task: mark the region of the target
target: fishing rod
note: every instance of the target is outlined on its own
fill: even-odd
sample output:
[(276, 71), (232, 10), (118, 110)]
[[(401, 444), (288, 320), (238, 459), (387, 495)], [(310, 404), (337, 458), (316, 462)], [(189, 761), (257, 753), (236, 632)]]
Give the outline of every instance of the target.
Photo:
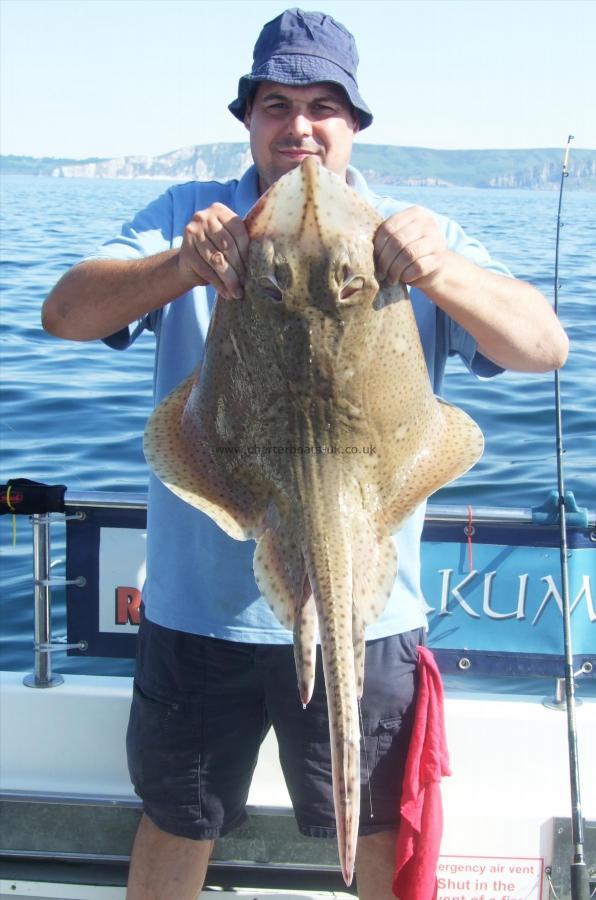
[[(571, 827), (573, 850), (573, 860), (570, 865), (571, 900), (589, 900), (589, 875), (584, 853), (584, 824), (582, 816), (576, 717), (575, 686), (569, 591), (566, 509), (563, 463), (563, 437), (559, 370), (555, 370), (555, 383), (556, 450), (560, 541), (560, 550), (564, 651), (564, 665), (570, 781), (572, 810)], [(573, 135), (568, 135), (561, 175), (559, 194), (556, 233), (554, 289), (554, 311), (558, 316), (559, 259), (562, 202), (565, 180), (568, 175), (568, 158)]]

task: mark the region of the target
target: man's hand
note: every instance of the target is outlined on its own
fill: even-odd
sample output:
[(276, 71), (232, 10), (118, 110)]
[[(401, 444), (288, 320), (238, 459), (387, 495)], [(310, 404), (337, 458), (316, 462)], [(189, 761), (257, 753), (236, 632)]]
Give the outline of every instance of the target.
[(374, 249), (377, 280), (381, 283), (385, 281), (394, 284), (401, 281), (424, 289), (440, 274), (444, 264), (447, 251), (446, 241), (433, 215), (423, 207), (413, 206), (391, 216), (380, 225), (374, 237)]
[(424, 208), (413, 206), (391, 216), (379, 226), (374, 238), (374, 249), (377, 281), (394, 284), (400, 280), (423, 290), (427, 297), (458, 323), (475, 339), (482, 354), (504, 368), (529, 372), (545, 372), (564, 365), (568, 350), (568, 339), (547, 301), (531, 284), (484, 269), (449, 249), (434, 216)]
[(249, 243), (248, 236), (244, 223), (234, 212), (222, 204), (217, 203), (204, 210), (197, 212), (185, 230), (181, 247), (134, 260), (100, 259), (83, 261), (68, 271), (60, 280), (45, 301), (42, 312), (43, 328), (58, 337), (75, 340), (91, 340), (112, 335), (198, 285), (212, 284), (224, 298), (242, 297)]
[(184, 230), (183, 241), (178, 257), (179, 274), (194, 285), (212, 284), (224, 299), (240, 299), (243, 295), (243, 286), (245, 277), (249, 242), (247, 230), (241, 218), (229, 208), (220, 203), (214, 203), (206, 209), (196, 212)]

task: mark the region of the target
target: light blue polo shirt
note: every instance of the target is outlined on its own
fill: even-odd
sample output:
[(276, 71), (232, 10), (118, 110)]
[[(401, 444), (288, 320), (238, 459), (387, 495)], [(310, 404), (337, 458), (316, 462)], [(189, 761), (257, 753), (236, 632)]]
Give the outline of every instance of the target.
[[(252, 565), (255, 543), (233, 541), (204, 514), (179, 500), (151, 474), (149, 488), (147, 555), (147, 578), (143, 593), (147, 618), (162, 626), (223, 639), (254, 643), (292, 643), (292, 633), (280, 624), (256, 587)], [(257, 172), (253, 165), (238, 182), (193, 182), (172, 187), (123, 227), (121, 235), (107, 242), (93, 258), (136, 259), (181, 246), (183, 231), (195, 212), (219, 201), (243, 218), (258, 198)], [(128, 348), (143, 329), (150, 329), (156, 336), (154, 391), (156, 404), (189, 375), (201, 360), (216, 294), (213, 287), (193, 289), (142, 320), (135, 328), (125, 329), (105, 341), (117, 349)], [(384, 614), (366, 630), (367, 640), (426, 626), (425, 609), (420, 587), (420, 538), (424, 517), (424, 503), (393, 538), (398, 548), (399, 572)], [(439, 394), (448, 355), (458, 354), (470, 370), (483, 377), (502, 371), (476, 352), (475, 340), (417, 289), (411, 289), (411, 298), (432, 383)], [(451, 250), (496, 273), (509, 275), (508, 269), (491, 258), (486, 249), (447, 217), (437, 216)], [(411, 204), (371, 194), (361, 173), (350, 167), (347, 180), (385, 218)]]

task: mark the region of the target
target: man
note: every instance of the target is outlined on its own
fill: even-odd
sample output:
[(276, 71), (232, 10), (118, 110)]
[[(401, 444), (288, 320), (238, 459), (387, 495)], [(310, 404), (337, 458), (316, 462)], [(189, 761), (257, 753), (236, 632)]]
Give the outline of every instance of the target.
[[(408, 282), (431, 377), (438, 392), (447, 356), (457, 352), (472, 371), (489, 377), (505, 368), (542, 372), (564, 364), (568, 341), (545, 299), (531, 285), (515, 280), (454, 223), (420, 208), (370, 194), (362, 176), (349, 166), (354, 135), (373, 121), (356, 83), (357, 53), (352, 35), (325, 14), (290, 9), (266, 25), (256, 43), (252, 72), (240, 80), (238, 96), (229, 108), (248, 128), (254, 165), (239, 181), (175, 186), (144, 210), (93, 258), (75, 267), (62, 278), (44, 304), (43, 327), (58, 336), (79, 340), (103, 338), (111, 346), (125, 348), (145, 326), (157, 334), (155, 389), (157, 402), (190, 373), (200, 359), (216, 292), (230, 302), (241, 302), (249, 240), (242, 219), (263, 191), (311, 154), (366, 197), (385, 218), (373, 241), (378, 281)], [(258, 593), (252, 574), (252, 546), (231, 541), (214, 524), (151, 479), (148, 518), (148, 571), (128, 741), (130, 774), (144, 804), (144, 814), (134, 846), (128, 900), (191, 900), (202, 887), (213, 839), (240, 824), (258, 747), (271, 723), (276, 730), (284, 772), (301, 831), (316, 836), (334, 835), (328, 732), (321, 672), (312, 702), (304, 712), (297, 693), (290, 632), (281, 627)], [(363, 814), (356, 862), (360, 900), (390, 900), (397, 805), (412, 716), (416, 651), (426, 626), (419, 586), (419, 542), (424, 510), (418, 510), (398, 535), (400, 572), (386, 611), (367, 631), (366, 675), (362, 708), (374, 820)], [(369, 795), (365, 788), (362, 798), (368, 813)], [(127, 326), (140, 322), (131, 337)]]

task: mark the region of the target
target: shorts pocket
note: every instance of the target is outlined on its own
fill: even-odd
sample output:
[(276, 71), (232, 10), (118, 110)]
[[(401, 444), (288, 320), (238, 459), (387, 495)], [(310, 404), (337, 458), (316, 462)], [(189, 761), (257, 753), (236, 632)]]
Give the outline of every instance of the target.
[(381, 719), (375, 731), (375, 735), (377, 739), (377, 761), (385, 755), (389, 750), (393, 741), (399, 734), (403, 720), (403, 716), (395, 716), (393, 717)]
[(380, 720), (374, 728), (362, 737), (361, 768), (361, 778), (363, 785), (368, 779), (369, 775), (373, 777), (379, 765), (383, 766), (383, 760), (391, 750), (392, 743), (399, 733), (402, 720), (401, 715)]
[(200, 753), (202, 726), (202, 707), (198, 704), (165, 702), (148, 696), (135, 683), (127, 736), (127, 754), (130, 777), (136, 792), (154, 812), (159, 811), (166, 818), (201, 818)]
[[(404, 748), (401, 740), (403, 717), (397, 715), (381, 719), (365, 739), (365, 744), (368, 761), (369, 772), (367, 772), (365, 759), (362, 763), (361, 808), (361, 823), (364, 827), (361, 833), (367, 833), (367, 824), (374, 824), (374, 830), (392, 829), (396, 827), (404, 765)], [(375, 822), (370, 819), (371, 806)]]

